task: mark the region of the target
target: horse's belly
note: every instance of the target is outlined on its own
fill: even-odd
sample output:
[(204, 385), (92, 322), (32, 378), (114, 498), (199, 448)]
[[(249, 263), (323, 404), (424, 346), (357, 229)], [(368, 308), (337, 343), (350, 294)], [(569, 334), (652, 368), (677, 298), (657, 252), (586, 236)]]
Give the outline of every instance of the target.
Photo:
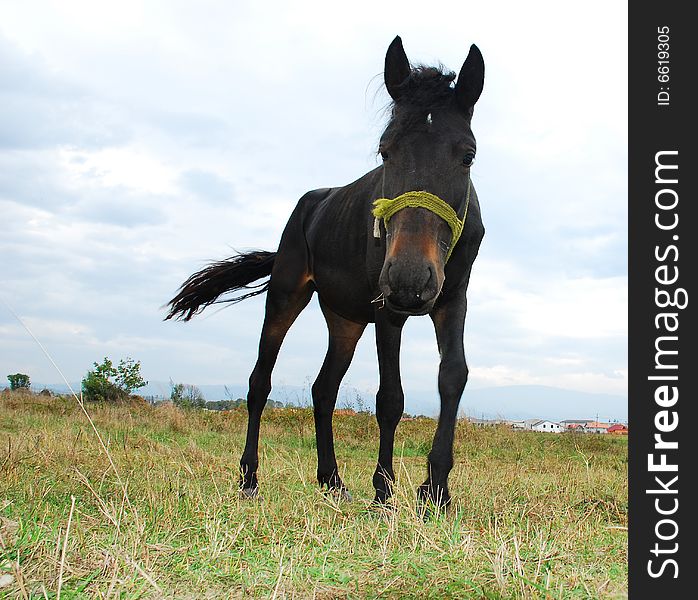
[(365, 323), (374, 321), (374, 306), (371, 302), (370, 290), (367, 279), (331, 268), (324, 269), (320, 267), (315, 269), (313, 278), (318, 294), (323, 305), (342, 317), (355, 322)]

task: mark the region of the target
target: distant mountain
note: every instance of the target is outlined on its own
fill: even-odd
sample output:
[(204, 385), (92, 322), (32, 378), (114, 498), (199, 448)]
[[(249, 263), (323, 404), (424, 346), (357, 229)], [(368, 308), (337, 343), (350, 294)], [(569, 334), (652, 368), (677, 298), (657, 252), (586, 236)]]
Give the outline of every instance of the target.
[[(479, 418), (499, 418), (518, 419), (539, 418), (557, 421), (568, 419), (590, 419), (627, 421), (627, 398), (618, 395), (589, 393), (546, 386), (528, 385), (479, 388), (467, 387), (461, 400), (460, 413)], [(407, 391), (406, 396), (406, 410), (411, 413), (437, 415), (439, 410), (439, 400), (432, 392), (424, 393)], [(238, 384), (228, 385), (197, 385), (208, 401), (229, 399), (246, 398), (247, 386)], [(270, 397), (277, 401), (299, 405), (310, 403), (308, 387), (283, 385), (273, 387)], [(170, 383), (155, 381), (138, 391), (142, 396), (170, 397)], [(65, 384), (33, 384), (33, 389), (39, 390), (44, 387), (62, 393), (69, 392)], [(366, 394), (360, 398), (366, 408), (373, 409), (375, 405), (373, 396)], [(71, 383), (77, 393), (80, 389), (80, 383)], [(337, 406), (343, 406), (341, 390)]]

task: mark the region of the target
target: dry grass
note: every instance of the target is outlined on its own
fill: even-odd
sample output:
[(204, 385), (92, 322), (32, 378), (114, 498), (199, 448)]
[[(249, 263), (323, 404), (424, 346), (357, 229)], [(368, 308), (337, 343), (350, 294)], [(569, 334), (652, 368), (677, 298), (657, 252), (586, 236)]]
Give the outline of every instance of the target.
[(241, 500), (237, 490), (237, 464), (244, 439), (246, 412), (181, 411), (170, 406), (154, 408), (142, 404), (88, 407), (121, 476), (120, 484), (104, 452), (73, 400), (0, 393), (0, 576), (11, 575), (0, 592), (11, 597), (55, 597), (60, 585), (60, 597), (128, 598), (145, 597), (210, 598), (264, 597), (287, 598), (619, 598), (627, 595), (627, 439), (613, 437), (516, 433), (501, 428), (482, 430), (459, 424), (455, 467), (450, 480), (455, 506), (446, 516), (424, 520), (415, 511), (415, 487), (422, 482), (434, 421), (422, 420), (402, 423), (398, 431), (396, 469), (398, 478), (394, 511), (373, 510), (371, 480), (377, 452), (377, 427), (371, 415), (335, 417), (336, 445), (343, 477), (355, 496), (353, 504), (339, 504), (316, 489), (313, 417), (307, 409), (268, 410), (263, 421), (260, 474), (262, 501)]

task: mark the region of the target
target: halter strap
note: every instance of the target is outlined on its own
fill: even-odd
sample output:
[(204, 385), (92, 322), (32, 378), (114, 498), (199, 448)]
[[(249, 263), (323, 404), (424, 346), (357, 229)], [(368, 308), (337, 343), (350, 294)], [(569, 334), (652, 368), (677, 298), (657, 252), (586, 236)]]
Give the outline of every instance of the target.
[(462, 233), (467, 215), (471, 190), (471, 181), (469, 176), (468, 179), (464, 213), (461, 221), (454, 209), (442, 199), (435, 195), (425, 191), (409, 191), (402, 194), (393, 199), (379, 198), (373, 202), (374, 207), (371, 213), (375, 216), (373, 233), (375, 238), (380, 238), (380, 219), (383, 219), (386, 228), (391, 217), (400, 210), (410, 207), (427, 209), (446, 221), (452, 232), (452, 240), (446, 255), (445, 262), (449, 259), (452, 252)]

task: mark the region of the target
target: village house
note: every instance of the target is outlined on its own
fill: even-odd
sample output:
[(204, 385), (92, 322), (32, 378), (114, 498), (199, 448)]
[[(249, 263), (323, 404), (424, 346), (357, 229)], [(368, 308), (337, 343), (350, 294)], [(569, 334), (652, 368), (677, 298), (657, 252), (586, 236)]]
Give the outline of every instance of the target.
[(567, 419), (559, 422), (563, 429), (581, 432), (585, 431), (587, 424), (593, 422), (593, 419)]
[(468, 422), (478, 427), (505, 425), (516, 431), (534, 431), (550, 433), (599, 433), (603, 434), (610, 433), (617, 435), (628, 435), (628, 429), (627, 424), (600, 422), (591, 419), (568, 419), (557, 422), (538, 418), (522, 420), (490, 419), (467, 417)]
[(613, 425), (609, 423), (594, 421), (590, 421), (586, 426), (586, 431), (589, 433), (593, 433), (604, 434), (608, 433), (608, 429)]
[(551, 433), (560, 433), (563, 431), (563, 427), (558, 423), (553, 422), (546, 420), (539, 420), (532, 425), (531, 428), (533, 431), (537, 431)]
[(511, 422), (504, 419), (488, 419), (471, 417), (467, 417), (467, 421), (472, 424), (476, 426), (481, 427), (501, 425), (509, 425)]

